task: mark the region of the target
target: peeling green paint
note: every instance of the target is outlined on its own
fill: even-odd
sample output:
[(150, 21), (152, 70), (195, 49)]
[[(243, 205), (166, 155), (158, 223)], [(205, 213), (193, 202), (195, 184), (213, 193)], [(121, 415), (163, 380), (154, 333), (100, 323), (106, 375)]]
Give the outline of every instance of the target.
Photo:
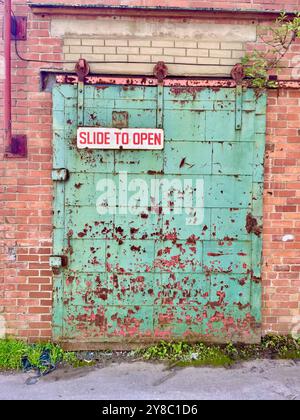
[[(249, 213), (262, 224), (262, 198), (266, 100), (264, 94), (257, 99), (252, 89), (243, 90), (242, 97), (241, 127), (236, 127), (236, 89), (182, 88), (163, 88), (163, 99), (158, 99), (158, 87), (108, 85), (84, 86), (82, 111), (78, 116), (77, 85), (60, 85), (53, 88), (54, 168), (67, 168), (70, 176), (65, 182), (54, 180), (54, 255), (68, 255), (68, 266), (54, 274), (54, 339), (67, 341), (109, 343), (138, 343), (166, 339), (183, 338), (191, 341), (204, 339), (224, 342), (228, 340), (250, 342), (260, 340), (261, 304), (261, 236), (246, 231), (246, 220)], [(126, 213), (126, 209), (110, 204), (108, 215), (99, 214), (96, 208), (98, 179), (106, 179), (108, 189), (113, 181), (117, 184), (116, 191), (118, 199), (122, 185), (118, 184), (120, 172), (126, 172), (129, 183), (138, 177), (149, 185), (152, 179), (158, 181), (189, 178), (194, 184), (200, 177), (204, 187), (204, 211), (202, 223), (194, 225), (185, 224), (188, 214), (178, 214), (175, 207), (166, 212), (167, 204), (161, 197), (154, 212)], [(85, 126), (113, 126), (113, 115), (128, 112), (128, 127), (153, 128), (157, 126), (157, 118), (161, 118), (165, 135), (165, 148), (161, 151), (78, 150), (76, 146), (76, 131), (79, 117)], [(141, 205), (138, 199), (131, 199), (138, 210)], [(194, 218), (196, 209), (191, 207), (189, 217)], [(158, 102), (163, 105), (162, 115), (157, 110)], [(187, 187), (182, 191), (173, 194), (187, 194)], [(174, 198), (172, 193), (169, 198), (170, 204)]]

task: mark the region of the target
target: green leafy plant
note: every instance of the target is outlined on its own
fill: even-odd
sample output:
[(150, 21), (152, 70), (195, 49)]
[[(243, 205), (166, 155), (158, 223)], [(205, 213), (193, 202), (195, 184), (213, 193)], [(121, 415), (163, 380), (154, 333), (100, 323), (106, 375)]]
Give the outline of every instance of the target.
[[(261, 343), (255, 344), (237, 344), (229, 343), (225, 345), (209, 345), (201, 342), (193, 344), (181, 341), (175, 342), (162, 341), (150, 347), (129, 352), (130, 357), (135, 358), (137, 355), (143, 359), (153, 361), (157, 360), (161, 361), (165, 361), (172, 365), (181, 366), (228, 366), (237, 361), (263, 358), (296, 359), (300, 359), (300, 338), (295, 339), (291, 336), (282, 336), (274, 334), (268, 334), (262, 338)], [(47, 348), (50, 352), (51, 362), (55, 364), (62, 363), (76, 367), (90, 366), (95, 364), (97, 360), (101, 360), (105, 352), (101, 352), (92, 360), (86, 360), (86, 353), (65, 352), (59, 345), (52, 343), (46, 343), (28, 344), (22, 341), (13, 339), (0, 340), (0, 370), (17, 370), (21, 369), (21, 361), (22, 357), (27, 356), (31, 364), (39, 367), (42, 373), (45, 368), (40, 361), (41, 353)], [(118, 352), (108, 352), (112, 359), (118, 356)]]
[(140, 350), (138, 353), (142, 354), (144, 358), (148, 360), (153, 359), (169, 359), (173, 360), (178, 358), (185, 354), (189, 350), (191, 346), (189, 344), (181, 342), (170, 342), (162, 341), (158, 344), (150, 347), (145, 350)]
[(277, 87), (276, 81), (270, 80), (269, 76), (272, 71), (275, 71), (277, 75), (280, 70), (280, 63), (289, 50), (294, 41), (300, 36), (300, 12), (295, 14), (295, 16), (291, 19), (285, 12), (281, 12), (280, 16), (278, 17), (273, 25), (269, 27), (264, 27), (266, 34), (265, 38), (261, 35), (262, 42), (266, 47), (264, 51), (256, 49), (248, 53), (243, 57), (241, 62), (244, 68), (245, 76), (252, 79), (252, 86), (258, 89), (273, 88)]
[(289, 359), (293, 358), (297, 359), (300, 358), (300, 351), (299, 338), (298, 340), (289, 335), (287, 336), (282, 336), (274, 334), (269, 334), (262, 338), (262, 347), (268, 350), (274, 354), (279, 358)]
[(225, 354), (226, 354), (233, 360), (237, 360), (239, 357), (239, 352), (236, 347), (235, 347), (233, 343), (228, 343), (224, 349)]
[(155, 345), (134, 352), (146, 360), (157, 360), (166, 361), (177, 366), (202, 366), (206, 365), (215, 366), (228, 366), (237, 361), (241, 361), (266, 358), (289, 359), (300, 359), (300, 339), (295, 339), (291, 336), (282, 336), (274, 334), (268, 334), (262, 338), (261, 343), (255, 344), (238, 344), (228, 343), (225, 345), (208, 345), (203, 343), (190, 344), (182, 342), (170, 342), (162, 341)]
[(139, 350), (137, 353), (147, 360), (166, 360), (179, 366), (186, 366), (190, 365), (199, 366), (207, 365), (216, 366), (224, 366), (232, 363), (231, 359), (217, 346), (208, 346), (203, 343), (191, 344), (180, 342), (168, 342), (162, 341), (154, 346), (149, 347), (146, 349)]
[(43, 350), (47, 349), (49, 350), (52, 363), (56, 364), (60, 362), (64, 362), (71, 365), (76, 365), (78, 361), (76, 354), (72, 352), (66, 352), (58, 345), (51, 343), (46, 343), (28, 344), (20, 340), (10, 339), (0, 339), (0, 369), (5, 370), (17, 370), (21, 369), (21, 361), (22, 357), (27, 356), (31, 364), (37, 366), (42, 372), (45, 368), (40, 361), (40, 357)]
[(193, 349), (188, 353), (184, 359), (176, 364), (179, 366), (186, 366), (190, 365), (195, 366), (212, 366), (216, 367), (227, 366), (231, 365), (233, 362), (231, 358), (218, 346), (209, 346), (202, 343), (200, 343), (195, 345)]

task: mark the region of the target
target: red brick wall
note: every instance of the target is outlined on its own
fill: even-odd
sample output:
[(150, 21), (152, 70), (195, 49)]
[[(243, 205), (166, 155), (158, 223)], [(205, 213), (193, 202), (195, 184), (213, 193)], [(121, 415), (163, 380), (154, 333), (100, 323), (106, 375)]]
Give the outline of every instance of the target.
[[(51, 179), (52, 157), (52, 139), (51, 94), (39, 92), (39, 73), (40, 63), (27, 63), (17, 60), (13, 51), (13, 88), (13, 134), (28, 134), (28, 159), (12, 159), (1, 161), (1, 172), (3, 189), (1, 215), (5, 224), (2, 233), (4, 244), (1, 256), (4, 260), (3, 278), (1, 282), (0, 308), (5, 313), (7, 333), (30, 339), (49, 339), (51, 335), (52, 276), (48, 263), (48, 257), (51, 253), (52, 215), (52, 183)], [(29, 19), (26, 43), (20, 43), (20, 51), (30, 59), (61, 59), (61, 40), (49, 38), (49, 20), (31, 17), (30, 12), (24, 1), (14, 1), (14, 11), (16, 15), (27, 15)], [(3, 107), (1, 102), (0, 108), (2, 116)], [(2, 43), (0, 55), (3, 51)]]
[[(39, 68), (44, 67), (54, 67), (49, 64), (28, 63), (17, 60), (13, 52), (13, 133), (28, 134), (28, 159), (17, 159), (1, 160), (0, 167), (2, 180), (1, 233), (1, 245), (2, 275), (0, 281), (0, 311), (6, 315), (7, 333), (32, 340), (51, 338), (52, 274), (48, 265), (48, 258), (51, 253), (52, 213), (52, 182), (50, 176), (52, 153), (51, 145), (52, 141), (51, 94), (39, 91)], [(263, 331), (287, 333), (300, 315), (299, 305), (300, 297), (300, 160), (300, 92), (292, 89), (269, 92), (265, 192), (264, 246), (263, 289)], [(19, 44), (21, 53), (32, 59), (62, 60), (61, 39), (51, 39), (49, 33), (50, 17), (32, 16), (24, 0), (15, 0), (14, 13), (28, 16), (28, 41)], [(194, 7), (239, 7), (265, 9), (297, 8), (299, 0), (283, 1), (245, 1), (241, 2), (231, 1), (208, 2), (204, 1), (174, 1), (171, 5)], [(116, 2), (111, 3), (153, 5), (170, 5), (165, 1), (138, 1)], [(289, 60), (300, 53), (300, 42), (293, 46)], [(282, 236), (291, 233), (295, 239), (290, 242), (282, 242)], [(3, 123), (1, 117), (1, 149), (3, 153)], [(282, 73), (283, 78), (289, 77), (290, 69), (285, 69)], [(0, 80), (0, 97), (2, 97), (3, 80)], [(0, 55), (3, 56), (3, 45), (0, 44)], [(3, 116), (3, 106), (1, 102), (0, 113)]]
[[(286, 333), (291, 330), (300, 319), (300, 281), (299, 277), (300, 267), (300, 167), (300, 91), (292, 90), (280, 90), (278, 93), (274, 91), (269, 93), (267, 113), (267, 136), (265, 170), (264, 217), (263, 244), (264, 248), (263, 285), (264, 290), (263, 297), (263, 326), (265, 331), (274, 331), (282, 333)], [(291, 241), (283, 242), (283, 235), (293, 235), (295, 239)]]

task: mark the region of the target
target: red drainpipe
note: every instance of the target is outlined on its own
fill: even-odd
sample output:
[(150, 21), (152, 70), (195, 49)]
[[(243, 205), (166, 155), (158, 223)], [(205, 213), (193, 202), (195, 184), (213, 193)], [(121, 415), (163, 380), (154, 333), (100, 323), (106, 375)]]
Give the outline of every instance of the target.
[(5, 146), (5, 152), (11, 152), (12, 126), (11, 119), (12, 121), (11, 112), (11, 0), (5, 0), (4, 5), (4, 44), (5, 66), (5, 72), (4, 95), (4, 124)]
[(27, 135), (12, 135), (12, 112), (11, 67), (11, 0), (5, 0), (4, 5), (4, 44), (5, 66), (4, 100), (4, 137), (5, 157), (16, 157), (25, 158), (27, 155)]

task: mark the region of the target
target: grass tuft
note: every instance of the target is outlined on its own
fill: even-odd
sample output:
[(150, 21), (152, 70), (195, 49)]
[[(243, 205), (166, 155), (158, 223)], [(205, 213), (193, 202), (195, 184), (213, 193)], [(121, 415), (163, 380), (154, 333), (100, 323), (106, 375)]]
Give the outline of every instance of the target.
[[(229, 366), (237, 361), (260, 359), (264, 358), (283, 359), (300, 359), (300, 338), (294, 338), (291, 336), (282, 336), (274, 334), (268, 334), (262, 338), (261, 343), (257, 344), (237, 344), (229, 343), (225, 345), (210, 345), (202, 343), (191, 344), (186, 342), (172, 342), (162, 341), (155, 345), (128, 353), (132, 358), (137, 356), (147, 360), (155, 360), (167, 362), (171, 365), (182, 366)], [(66, 352), (58, 345), (50, 342), (44, 343), (28, 344), (20, 340), (10, 339), (0, 339), (0, 370), (20, 370), (22, 357), (27, 356), (31, 364), (37, 366), (43, 371), (46, 367), (41, 365), (40, 360), (41, 353), (46, 349), (50, 350), (51, 361), (53, 364), (64, 363), (73, 367), (91, 366), (103, 359), (103, 351), (99, 355), (95, 354), (93, 360), (86, 360), (85, 353)], [(118, 357), (118, 352), (109, 352), (112, 358)]]
[(300, 338), (296, 339), (291, 336), (282, 336), (274, 334), (268, 334), (262, 338), (261, 343), (257, 344), (237, 344), (229, 343), (226, 345), (207, 345), (203, 343), (190, 344), (183, 342), (169, 342), (163, 341), (153, 346), (139, 350), (135, 353), (146, 360), (159, 360), (173, 363), (177, 366), (228, 366), (237, 361), (241, 361), (268, 358), (281, 359), (300, 359)]
[(209, 346), (202, 343), (194, 344), (190, 344), (182, 342), (170, 342), (162, 341), (158, 344), (145, 349), (139, 350), (137, 353), (147, 360), (162, 360), (177, 364), (175, 366), (227, 366), (233, 362), (222, 350), (219, 346)]
[(56, 364), (60, 362), (64, 362), (74, 366), (78, 361), (76, 354), (72, 352), (64, 352), (60, 346), (52, 343), (46, 343), (28, 344), (20, 340), (10, 339), (0, 339), (0, 369), (5, 370), (17, 370), (21, 369), (21, 360), (23, 356), (27, 356), (31, 364), (36, 366), (43, 370), (44, 367), (40, 364), (40, 358), (41, 354), (44, 349), (49, 349), (52, 363)]

